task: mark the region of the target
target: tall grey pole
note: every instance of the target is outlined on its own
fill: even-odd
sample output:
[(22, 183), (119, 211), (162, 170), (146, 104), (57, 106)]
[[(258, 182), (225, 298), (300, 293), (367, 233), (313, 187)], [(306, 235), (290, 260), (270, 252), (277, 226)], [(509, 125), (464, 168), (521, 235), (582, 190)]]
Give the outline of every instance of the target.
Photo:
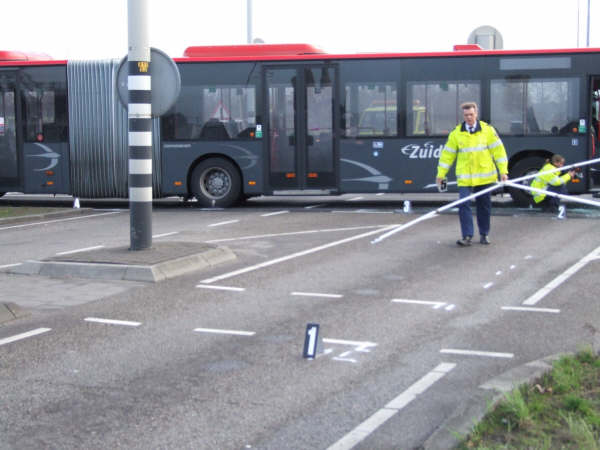
[(152, 244), (152, 135), (150, 51), (148, 32), (148, 0), (128, 0), (128, 117), (129, 173), (128, 177), (130, 218), (130, 250), (142, 250), (150, 248)]
[(252, 43), (252, 0), (247, 0), (247, 12), (246, 10), (247, 16), (247, 43), (250, 44)]
[(587, 5), (587, 32), (586, 43), (586, 47), (589, 47), (590, 45), (590, 0), (588, 0)]

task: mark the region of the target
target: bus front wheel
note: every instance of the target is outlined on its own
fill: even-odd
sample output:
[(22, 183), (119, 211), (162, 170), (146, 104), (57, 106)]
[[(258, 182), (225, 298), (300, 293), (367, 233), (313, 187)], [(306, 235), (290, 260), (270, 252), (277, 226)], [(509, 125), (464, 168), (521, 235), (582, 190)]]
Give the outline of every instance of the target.
[(241, 192), (241, 178), (238, 170), (230, 161), (220, 158), (209, 158), (196, 166), (192, 173), (191, 180), (191, 190), (198, 202), (198, 205), (204, 207), (228, 207), (234, 205), (239, 200)]
[[(510, 171), (510, 177), (514, 179), (529, 175), (532, 175), (538, 172), (543, 166), (545, 162), (545, 158), (538, 156), (529, 156), (517, 162)], [(509, 188), (509, 192), (514, 202), (517, 206), (524, 207), (529, 206), (533, 201), (532, 193), (526, 190), (510, 187)], [(518, 182), (525, 186), (530, 186), (534, 178), (532, 178)]]

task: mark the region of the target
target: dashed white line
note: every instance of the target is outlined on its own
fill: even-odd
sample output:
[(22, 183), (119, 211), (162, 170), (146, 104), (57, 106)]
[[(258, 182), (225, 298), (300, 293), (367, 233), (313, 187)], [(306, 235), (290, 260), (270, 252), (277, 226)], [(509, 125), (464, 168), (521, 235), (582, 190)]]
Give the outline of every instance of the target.
[(348, 450), (354, 447), (362, 441), (380, 426), (414, 400), (417, 396), (421, 394), (455, 368), (456, 364), (450, 363), (441, 363), (430, 372), (420, 379), (399, 395), (388, 403), (385, 407), (379, 410), (335, 443), (328, 448), (328, 450)]
[(534, 305), (549, 293), (560, 285), (583, 267), (589, 262), (600, 256), (600, 246), (582, 258), (576, 263), (539, 290), (523, 302), (524, 305)]
[(49, 328), (39, 328), (30, 331), (13, 336), (8, 338), (0, 339), (0, 346), (3, 345), (20, 340), (47, 332), (52, 330)]
[(229, 220), (231, 221), (227, 221), (211, 224), (209, 224), (208, 227), (215, 227), (224, 225), (231, 224), (239, 222), (239, 220)]
[(84, 321), (91, 322), (106, 324), (116, 325), (129, 326), (136, 327), (141, 325), (141, 323), (140, 322), (128, 321), (109, 319), (97, 318), (93, 317), (89, 317), (84, 319)]
[(109, 212), (75, 217), (38, 222), (16, 225), (8, 226), (0, 228), (0, 231), (10, 229), (21, 228), (30, 226), (50, 224), (51, 223), (56, 223), (65, 221), (78, 220), (89, 218), (101, 217), (102, 216), (116, 214), (123, 211), (113, 211)]
[(356, 201), (364, 199), (364, 197), (360, 196), (356, 197), (346, 200), (349, 201)]
[(492, 352), (484, 351), (467, 350), (457, 349), (442, 349), (439, 353), (450, 354), (454, 354), (472, 356), (497, 357), (495, 358), (513, 358), (515, 354), (511, 353)]
[(391, 301), (395, 303), (414, 304), (432, 306), (434, 310), (435, 309), (438, 309), (442, 307), (447, 304), (445, 302), (429, 301), (416, 300), (406, 299), (392, 299)]
[(505, 306), (500, 309), (505, 310), (523, 311), (534, 312), (556, 313), (560, 313), (560, 309), (545, 308), (527, 307), (525, 307)]
[(104, 245), (97, 245), (99, 246), (95, 246), (84, 248), (73, 250), (56, 253), (56, 256), (60, 256), (65, 255), (77, 253), (104, 248)]
[(160, 238), (175, 235), (179, 233), (180, 232), (174, 231), (176, 232), (171, 232), (154, 235), (153, 234), (152, 238)]
[(198, 332), (218, 334), (236, 335), (243, 336), (252, 336), (256, 334), (255, 332), (235, 330), (216, 329), (206, 328), (197, 328), (193, 331)]
[(344, 296), (341, 294), (334, 294), (320, 293), (300, 292), (291, 292), (290, 295), (295, 296), (307, 296), (312, 297), (333, 298), (341, 298)]
[(209, 285), (203, 284), (199, 284), (195, 286), (198, 288), (208, 289), (221, 290), (230, 291), (241, 292), (245, 291), (245, 288), (235, 287), (225, 286)]
[(15, 267), (22, 265), (22, 263), (12, 263), (14, 264), (9, 264), (0, 266), (0, 269), (6, 268)]
[(283, 211), (279, 211), (270, 213), (262, 214), (261, 217), (267, 217), (284, 214), (291, 212), (289, 210), (285, 210)]
[(315, 208), (326, 205), (324, 204), (316, 204), (318, 205), (313, 205), (305, 206), (304, 209), (311, 209)]
[(483, 287), (484, 289), (488, 289), (493, 286), (494, 283), (493, 282), (490, 282), (486, 283)]
[(207, 279), (201, 281), (201, 283), (210, 284), (225, 279), (233, 277), (283, 262), (333, 247), (360, 239), (387, 231), (397, 227), (397, 225), (388, 225), (388, 226), (368, 232), (357, 235), (305, 250), (254, 265), (240, 269), (217, 276)]

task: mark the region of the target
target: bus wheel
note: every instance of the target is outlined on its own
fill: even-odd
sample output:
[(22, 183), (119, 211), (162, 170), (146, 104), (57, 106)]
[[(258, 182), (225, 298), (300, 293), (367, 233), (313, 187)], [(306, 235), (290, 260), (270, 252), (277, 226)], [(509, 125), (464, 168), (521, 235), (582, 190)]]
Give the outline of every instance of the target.
[(211, 158), (201, 162), (193, 171), (191, 179), (191, 190), (196, 198), (199, 206), (206, 207), (228, 207), (234, 205), (239, 199), (241, 191), (241, 178), (238, 169), (230, 162), (224, 159), (218, 158)]
[(6, 194), (4, 192), (0, 192), (0, 197), (2, 197)]
[[(510, 172), (510, 178), (517, 178), (537, 173), (543, 166), (545, 162), (545, 158), (538, 156), (530, 156), (516, 163)], [(533, 201), (532, 193), (526, 190), (509, 187), (508, 189), (513, 201), (517, 206), (524, 207), (529, 206)], [(525, 186), (529, 186), (532, 182), (533, 178), (519, 182)]]

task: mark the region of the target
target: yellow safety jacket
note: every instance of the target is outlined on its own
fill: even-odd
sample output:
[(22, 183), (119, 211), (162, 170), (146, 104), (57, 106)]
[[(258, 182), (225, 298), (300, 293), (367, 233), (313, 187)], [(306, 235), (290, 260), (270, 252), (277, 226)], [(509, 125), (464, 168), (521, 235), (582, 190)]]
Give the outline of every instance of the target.
[[(546, 190), (548, 184), (555, 186), (559, 186), (567, 183), (571, 180), (571, 176), (567, 173), (561, 176), (559, 171), (543, 174), (545, 172), (556, 169), (556, 167), (550, 163), (546, 163), (542, 168), (531, 184), (531, 187)], [(534, 195), (533, 199), (536, 204), (541, 202), (546, 198), (546, 194), (534, 192), (533, 195)]]
[(478, 121), (475, 132), (470, 134), (464, 123), (459, 125), (449, 134), (448, 139), (441, 153), (436, 174), (438, 178), (444, 178), (456, 159), (456, 166), (455, 170), (458, 186), (476, 186), (494, 183), (498, 180), (497, 167), (501, 174), (508, 174), (508, 163), (506, 151), (501, 140), (492, 126), (482, 121)]

